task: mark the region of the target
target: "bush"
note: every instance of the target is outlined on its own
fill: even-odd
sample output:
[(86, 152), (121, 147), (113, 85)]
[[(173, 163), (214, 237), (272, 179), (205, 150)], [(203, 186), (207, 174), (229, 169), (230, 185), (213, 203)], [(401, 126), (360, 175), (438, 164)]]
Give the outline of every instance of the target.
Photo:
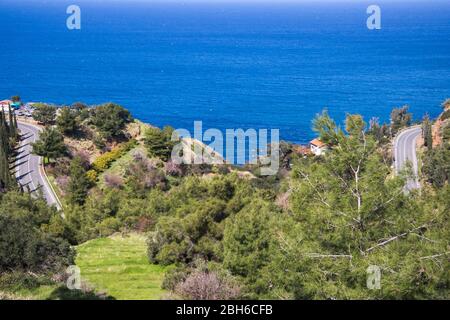
[(144, 141), (148, 151), (149, 156), (161, 159), (163, 161), (168, 161), (171, 155), (173, 147), (175, 146), (175, 143), (171, 140), (174, 129), (170, 127), (165, 127), (162, 131), (158, 128), (151, 127), (145, 132), (145, 136)]
[(165, 273), (163, 282), (161, 286), (163, 289), (167, 290), (174, 291), (178, 284), (184, 282), (187, 277), (189, 273), (189, 272), (188, 268), (184, 265), (175, 268), (171, 268), (169, 267), (168, 269)]
[(117, 218), (113, 217), (109, 217), (104, 220), (98, 225), (98, 229), (101, 236), (108, 236), (118, 231), (119, 231), (121, 224), (119, 220)]
[(49, 105), (40, 103), (34, 105), (35, 109), (33, 113), (33, 119), (40, 123), (44, 124), (45, 125), (51, 124), (55, 119), (56, 115), (56, 107)]
[(50, 279), (44, 276), (38, 276), (32, 275), (28, 273), (24, 273), (15, 271), (16, 272), (5, 273), (0, 276), (0, 291), (4, 290), (7, 291), (15, 291), (23, 289), (33, 289), (38, 287), (42, 285), (51, 285), (54, 283)]
[(129, 111), (118, 105), (113, 103), (109, 103), (95, 107), (92, 111), (91, 122), (102, 134), (106, 138), (110, 138), (119, 136), (123, 134), (123, 130), (125, 127), (125, 125), (133, 120), (129, 112)]
[(73, 264), (73, 252), (68, 242), (52, 234), (44, 232), (42, 227), (50, 222), (50, 219), (58, 213), (51, 210), (43, 204), (42, 200), (33, 200), (27, 195), (12, 192), (3, 196), (0, 202), (0, 273), (12, 270), (39, 272), (47, 272), (58, 271), (68, 265)]
[(185, 169), (183, 165), (181, 164), (176, 164), (170, 160), (165, 164), (164, 168), (167, 175), (176, 177), (180, 177), (184, 175), (185, 171)]
[(113, 162), (117, 160), (136, 145), (136, 140), (133, 139), (117, 147), (110, 151), (103, 154), (96, 159), (95, 160), (92, 165), (95, 170), (99, 173), (104, 171), (110, 167)]
[(229, 300), (238, 298), (240, 295), (240, 289), (236, 284), (229, 280), (218, 276), (215, 272), (194, 271), (182, 282), (176, 286), (175, 291), (177, 294), (185, 299), (194, 300)]
[(120, 176), (112, 174), (106, 174), (104, 178), (105, 184), (108, 188), (117, 189), (119, 189), (123, 184), (123, 180)]
[(87, 171), (86, 175), (89, 181), (93, 184), (95, 184), (98, 178), (98, 176), (97, 171), (93, 170), (88, 170), (90, 171)]

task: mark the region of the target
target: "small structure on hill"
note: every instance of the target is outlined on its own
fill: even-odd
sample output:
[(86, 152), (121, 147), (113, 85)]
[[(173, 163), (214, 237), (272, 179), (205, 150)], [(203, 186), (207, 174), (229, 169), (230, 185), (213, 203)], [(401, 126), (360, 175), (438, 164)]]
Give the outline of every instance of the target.
[(328, 145), (316, 138), (310, 142), (310, 149), (313, 154), (317, 156), (323, 155), (328, 149)]
[(5, 111), (9, 109), (9, 106), (13, 109), (17, 110), (18, 109), (21, 107), (21, 102), (19, 101), (14, 101), (8, 99), (0, 101), (0, 109), (4, 109)]
[(0, 101), (0, 110), (5, 110), (6, 112), (9, 108), (9, 106), (12, 106), (13, 102), (10, 100), (4, 100)]

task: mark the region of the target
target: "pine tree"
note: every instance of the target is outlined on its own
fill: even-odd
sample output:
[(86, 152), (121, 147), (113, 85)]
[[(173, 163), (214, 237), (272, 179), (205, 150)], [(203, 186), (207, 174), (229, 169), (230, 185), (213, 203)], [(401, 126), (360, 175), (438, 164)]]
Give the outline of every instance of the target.
[(9, 169), (9, 147), (8, 136), (2, 120), (0, 123), (0, 191), (10, 188), (12, 184), (12, 178)]
[(33, 150), (32, 152), (37, 155), (50, 159), (56, 159), (63, 156), (66, 153), (67, 149), (64, 143), (64, 139), (61, 133), (57, 129), (48, 127), (47, 126), (40, 134), (39, 140), (32, 144)]
[(70, 165), (70, 182), (68, 186), (68, 190), (69, 198), (70, 203), (75, 205), (76, 204), (81, 205), (83, 204), (88, 193), (90, 183), (87, 177), (85, 168), (83, 167), (81, 158), (75, 157), (72, 161)]
[(6, 155), (8, 155), (10, 151), (9, 140), (9, 129), (5, 120), (5, 116), (3, 112), (3, 110), (0, 114), (0, 143), (1, 147)]
[(13, 120), (13, 124), (15, 129), (15, 133), (16, 139), (19, 135), (19, 134), (17, 122), (17, 117), (15, 112), (14, 111)]
[(77, 129), (78, 125), (76, 115), (74, 111), (67, 107), (65, 107), (61, 109), (60, 115), (56, 118), (56, 123), (59, 129), (65, 134), (70, 134), (74, 133)]
[(14, 124), (14, 118), (13, 113), (14, 113), (9, 104), (9, 123), (8, 121), (9, 127), (9, 136), (14, 139), (16, 138), (16, 128)]

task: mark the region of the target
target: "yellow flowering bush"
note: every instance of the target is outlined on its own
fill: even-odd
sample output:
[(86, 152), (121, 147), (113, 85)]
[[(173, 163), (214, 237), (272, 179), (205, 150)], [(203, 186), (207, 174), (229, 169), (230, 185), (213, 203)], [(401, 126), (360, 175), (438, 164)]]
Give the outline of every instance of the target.
[(128, 152), (131, 148), (135, 146), (136, 142), (137, 141), (133, 139), (128, 142), (121, 145), (115, 148), (110, 151), (103, 154), (94, 160), (93, 164), (92, 165), (93, 167), (98, 173), (103, 171), (109, 168), (112, 163), (121, 157), (124, 153)]
[(86, 175), (89, 181), (94, 184), (96, 181), (98, 177), (98, 175), (96, 171), (94, 170), (90, 170), (86, 172)]

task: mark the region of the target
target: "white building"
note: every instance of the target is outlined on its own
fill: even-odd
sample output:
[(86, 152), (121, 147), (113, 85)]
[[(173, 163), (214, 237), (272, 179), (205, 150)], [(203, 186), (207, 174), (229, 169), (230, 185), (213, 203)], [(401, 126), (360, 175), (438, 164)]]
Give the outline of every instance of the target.
[(327, 145), (318, 139), (315, 139), (310, 142), (310, 149), (313, 154), (317, 156), (319, 156), (323, 154), (327, 151), (328, 147)]
[(6, 113), (9, 109), (9, 107), (13, 102), (11, 100), (4, 100), (0, 101), (0, 110), (2, 110), (3, 109)]

